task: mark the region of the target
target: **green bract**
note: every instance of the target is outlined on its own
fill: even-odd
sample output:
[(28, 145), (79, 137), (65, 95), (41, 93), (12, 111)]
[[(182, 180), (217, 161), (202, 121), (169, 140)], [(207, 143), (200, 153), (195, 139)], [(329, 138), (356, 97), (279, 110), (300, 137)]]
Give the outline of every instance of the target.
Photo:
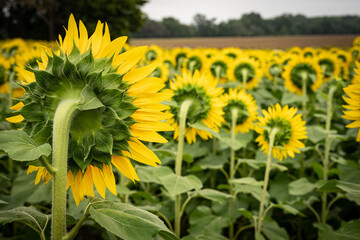
[(25, 118), (26, 122), (24, 129), (37, 144), (51, 143), (54, 113), (60, 103), (67, 100), (78, 101), (77, 108), (72, 121), (70, 131), (68, 163), (72, 172), (76, 173), (81, 169), (83, 173), (89, 164), (102, 168), (103, 164), (110, 164), (112, 154), (121, 156), (123, 150), (130, 152), (128, 142), (131, 135), (129, 128), (135, 121), (130, 116), (139, 108), (132, 104), (134, 98), (125, 94), (129, 84), (122, 82), (122, 75), (118, 74), (112, 64), (112, 58), (94, 59), (90, 49), (82, 55), (75, 45), (68, 57), (62, 52), (57, 56), (53, 51), (53, 56), (48, 56), (48, 63), (45, 70), (28, 69), (34, 73), (36, 80), (27, 85), (23, 85), (27, 93), (26, 97), (23, 101), (24, 107), (18, 112)]

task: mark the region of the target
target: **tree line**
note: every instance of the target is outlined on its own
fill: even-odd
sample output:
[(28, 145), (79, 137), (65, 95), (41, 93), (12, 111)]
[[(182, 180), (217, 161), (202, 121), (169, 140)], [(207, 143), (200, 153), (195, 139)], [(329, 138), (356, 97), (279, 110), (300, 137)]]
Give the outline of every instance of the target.
[(315, 17), (309, 18), (303, 15), (296, 15), (286, 14), (268, 19), (263, 19), (259, 13), (250, 13), (242, 15), (240, 19), (231, 19), (217, 24), (215, 18), (208, 18), (204, 15), (200, 14), (195, 15), (192, 24), (187, 25), (172, 17), (163, 18), (160, 22), (149, 19), (146, 20), (142, 28), (138, 31), (130, 35), (137, 38), (151, 38), (158, 37), (162, 38), (181, 37), (197, 37), (220, 36), (251, 36), (274, 35), (299, 35), (322, 34), (360, 34), (360, 16), (333, 16)]

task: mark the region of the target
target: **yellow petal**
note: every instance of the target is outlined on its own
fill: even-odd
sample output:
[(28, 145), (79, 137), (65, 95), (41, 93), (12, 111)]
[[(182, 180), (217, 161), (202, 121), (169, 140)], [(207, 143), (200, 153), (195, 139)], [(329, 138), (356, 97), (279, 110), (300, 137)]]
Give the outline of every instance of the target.
[(114, 175), (111, 168), (110, 169), (109, 165), (103, 164), (103, 170), (104, 180), (107, 187), (110, 191), (112, 193), (115, 195), (117, 195), (116, 184)]
[(6, 118), (5, 119), (5, 120), (11, 123), (18, 123), (24, 120), (24, 117), (21, 115), (17, 115), (12, 117)]
[(90, 167), (92, 172), (93, 181), (97, 190), (101, 197), (105, 199), (106, 184), (105, 183), (103, 173), (99, 168), (90, 165), (87, 167)]
[(133, 141), (129, 141), (129, 143), (132, 154), (126, 151), (122, 151), (124, 155), (137, 161), (151, 166), (156, 166), (157, 168), (157, 163), (161, 163), (157, 156), (149, 149), (142, 143), (138, 140), (133, 138), (130, 139)]
[(20, 110), (24, 105), (24, 103), (22, 102), (20, 102), (10, 108), (12, 110)]
[(120, 156), (112, 156), (112, 164), (125, 176), (135, 182), (135, 180), (139, 181), (139, 179), (134, 168), (130, 162), (130, 160), (124, 157)]
[[(154, 64), (150, 64), (144, 67), (137, 68), (130, 71), (123, 76), (123, 81), (124, 81), (130, 84), (136, 83), (136, 82), (145, 78), (151, 74), (156, 68), (158, 65), (158, 63), (152, 63)], [(150, 78), (150, 83), (152, 83), (151, 80)], [(147, 81), (146, 79), (145, 81)]]

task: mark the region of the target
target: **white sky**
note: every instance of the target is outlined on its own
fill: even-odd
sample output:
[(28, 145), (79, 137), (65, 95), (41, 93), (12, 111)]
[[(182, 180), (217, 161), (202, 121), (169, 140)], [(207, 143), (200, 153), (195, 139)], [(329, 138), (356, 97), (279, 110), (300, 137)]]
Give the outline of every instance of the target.
[(242, 14), (246, 13), (255, 12), (260, 13), (263, 18), (271, 18), (285, 13), (298, 14), (302, 14), (309, 17), (320, 16), (358, 15), (360, 15), (360, 0), (149, 0), (142, 8), (143, 12), (148, 15), (150, 19), (158, 21), (165, 17), (173, 17), (179, 20), (180, 22), (188, 24), (192, 23), (194, 15), (198, 13), (204, 14), (209, 18), (216, 18), (217, 23), (231, 19), (236, 19), (240, 18)]

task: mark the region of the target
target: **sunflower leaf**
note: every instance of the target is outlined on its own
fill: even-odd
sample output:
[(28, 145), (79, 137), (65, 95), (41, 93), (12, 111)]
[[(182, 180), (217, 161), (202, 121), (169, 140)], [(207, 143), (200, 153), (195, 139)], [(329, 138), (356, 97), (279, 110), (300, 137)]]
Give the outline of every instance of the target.
[(202, 187), (202, 183), (200, 179), (193, 175), (183, 176), (178, 176), (173, 173), (169, 174), (159, 178), (159, 179), (163, 186), (164, 186), (171, 196), (175, 196), (179, 194), (187, 192), (193, 189), (201, 189)]
[(168, 230), (164, 223), (155, 215), (129, 204), (106, 201), (100, 201), (92, 204), (89, 210), (92, 219), (93, 219), (101, 226), (110, 232), (123, 239), (133, 239), (142, 240), (153, 239), (157, 235), (159, 235), (165, 239), (172, 240), (179, 240), (172, 232)]
[(42, 155), (49, 156), (51, 152), (51, 146), (47, 143), (41, 145), (37, 145), (24, 131), (20, 130), (10, 130), (6, 131), (0, 132), (0, 149), (4, 150), (8, 154), (11, 159), (18, 161), (31, 161), (39, 159)]

